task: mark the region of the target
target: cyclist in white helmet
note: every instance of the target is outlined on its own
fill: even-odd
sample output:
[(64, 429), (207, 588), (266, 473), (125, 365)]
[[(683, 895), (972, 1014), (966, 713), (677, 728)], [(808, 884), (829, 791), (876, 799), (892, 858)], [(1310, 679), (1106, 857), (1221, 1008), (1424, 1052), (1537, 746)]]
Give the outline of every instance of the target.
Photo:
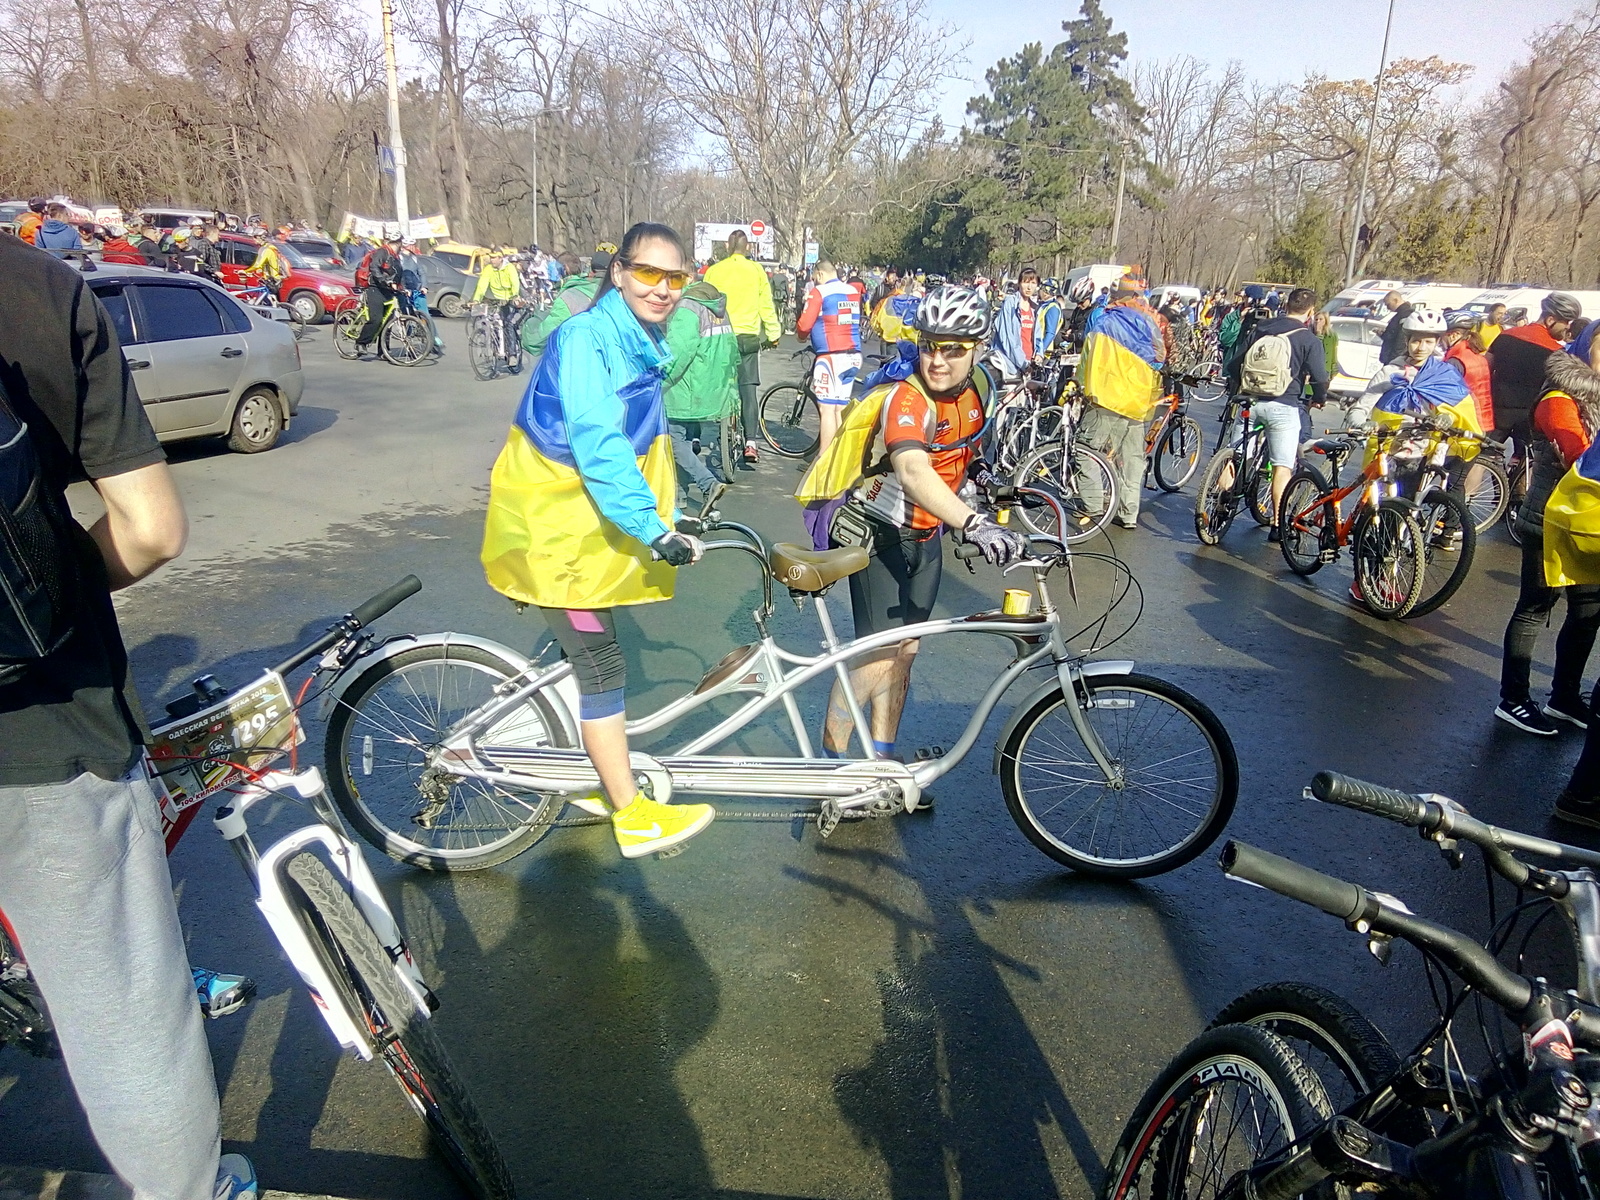
[[(1027, 537), (970, 507), (959, 495), (978, 456), (992, 380), (977, 359), (991, 325), (989, 304), (972, 288), (943, 284), (920, 300), (914, 321), (919, 348), (917, 371), (904, 381), (886, 383), (881, 416), (867, 456), (870, 465), (851, 502), (865, 523), (871, 560), (867, 568), (848, 577), (856, 637), (928, 620), (942, 580), (942, 535), (947, 528), (980, 549), (990, 563), (1003, 567), (1026, 555)], [(892, 756), (918, 640), (908, 639), (860, 659), (851, 676), (855, 693), (869, 716), (874, 754)], [(836, 757), (845, 752), (853, 726), (841, 687), (834, 688), (823, 737), (824, 753)]]
[(1403, 383), (1408, 383), (1427, 362), (1438, 354), (1441, 339), (1447, 330), (1445, 320), (1438, 311), (1430, 308), (1417, 308), (1403, 318), (1404, 351), (1395, 361), (1383, 364), (1370, 382), (1365, 392), (1352, 406), (1349, 413), (1349, 425), (1354, 428), (1367, 422), (1374, 407), (1384, 394)]

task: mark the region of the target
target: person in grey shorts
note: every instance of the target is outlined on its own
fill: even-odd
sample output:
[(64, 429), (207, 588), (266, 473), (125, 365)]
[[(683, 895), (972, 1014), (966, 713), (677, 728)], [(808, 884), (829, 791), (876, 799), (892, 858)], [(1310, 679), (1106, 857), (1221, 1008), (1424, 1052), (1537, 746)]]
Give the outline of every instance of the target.
[(156, 799), (142, 774), (139, 724), (110, 593), (146, 576), (181, 552), (188, 532), (181, 500), (127, 371), (112, 320), (73, 267), (10, 236), (0, 238), (0, 381), (36, 450), (45, 487), (61, 495), (70, 479), (88, 477), (107, 510), (88, 532), (73, 526), (61, 553), (76, 556), (81, 583), (73, 600), (72, 633), (58, 649), (0, 683), (0, 901), (54, 1022), (62, 1054), (94, 1135), (111, 1166), (141, 1200), (249, 1200), (256, 1195), (255, 1173), (243, 1155), (220, 1155), (220, 1116), (213, 1072), (172, 891)]

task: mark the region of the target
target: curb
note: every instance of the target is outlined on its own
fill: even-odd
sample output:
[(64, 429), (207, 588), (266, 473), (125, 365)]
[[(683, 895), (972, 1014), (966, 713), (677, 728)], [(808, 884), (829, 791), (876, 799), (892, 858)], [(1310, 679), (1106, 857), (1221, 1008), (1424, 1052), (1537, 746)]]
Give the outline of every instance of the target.
[[(0, 1165), (0, 1200), (131, 1200), (131, 1190), (112, 1176)], [(312, 1196), (274, 1191), (261, 1191), (259, 1200), (340, 1200), (334, 1197)]]

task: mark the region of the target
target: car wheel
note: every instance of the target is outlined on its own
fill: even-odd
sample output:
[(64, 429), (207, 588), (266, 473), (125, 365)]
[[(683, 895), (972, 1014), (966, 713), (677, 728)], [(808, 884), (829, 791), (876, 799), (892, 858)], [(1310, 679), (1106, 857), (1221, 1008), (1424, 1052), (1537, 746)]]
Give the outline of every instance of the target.
[(457, 318), (462, 315), (463, 305), (459, 295), (452, 293), (446, 293), (438, 298), (437, 309), (440, 315), (449, 318)]
[(320, 322), (326, 313), (325, 307), (320, 297), (315, 292), (304, 290), (293, 292), (286, 304), (301, 322), (308, 325)]
[(235, 410), (228, 442), (229, 448), (236, 452), (248, 454), (258, 453), (271, 449), (278, 441), (284, 428), (283, 416), (276, 397), (268, 388), (253, 388), (245, 393)]

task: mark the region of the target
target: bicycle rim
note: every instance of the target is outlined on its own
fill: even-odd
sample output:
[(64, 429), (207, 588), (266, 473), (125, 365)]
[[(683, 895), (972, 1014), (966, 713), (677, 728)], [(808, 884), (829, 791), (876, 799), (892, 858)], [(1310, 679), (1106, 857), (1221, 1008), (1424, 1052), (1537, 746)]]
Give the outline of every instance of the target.
[(347, 311), (340, 314), (335, 322), (333, 336), (334, 346), (340, 356), (347, 359), (354, 359), (360, 353), (355, 340), (358, 331), (364, 323), (364, 318), (360, 311)]
[(1365, 607), (1374, 615), (1384, 619), (1399, 618), (1409, 613), (1419, 594), (1424, 581), (1424, 561), (1421, 551), (1422, 533), (1407, 504), (1386, 499), (1376, 511), (1366, 510), (1357, 522), (1352, 535), (1351, 550), (1356, 579)]
[[(1041, 447), (1025, 457), (1012, 474), (1012, 484), (1050, 492), (1071, 513), (1083, 514), (1083, 523), (1067, 532), (1064, 540), (1070, 544), (1081, 542), (1101, 531), (1112, 520), (1118, 501), (1118, 484), (1110, 463), (1099, 452), (1074, 442)], [(1028, 532), (1054, 537), (1062, 537), (1053, 507), (1023, 502), (1014, 508)]]
[(1281, 518), (1279, 524), (1280, 548), (1290, 569), (1299, 575), (1308, 576), (1319, 570), (1324, 563), (1322, 556), (1325, 544), (1330, 538), (1329, 522), (1332, 518), (1332, 506), (1322, 500), (1328, 484), (1318, 475), (1304, 469), (1292, 478), (1284, 491)]
[(489, 332), (481, 320), (474, 318), (469, 332), (468, 347), (468, 359), (474, 376), (481, 381), (493, 380), (497, 372), (497, 365), (492, 346)]
[(1203, 434), (1197, 421), (1185, 415), (1175, 418), (1164, 430), (1153, 460), (1153, 472), (1157, 483), (1165, 491), (1176, 492), (1184, 486), (1197, 469), (1203, 440)]
[(1204, 1031), (1169, 1064), (1141, 1099), (1112, 1156), (1102, 1196), (1108, 1200), (1214, 1200), (1236, 1174), (1270, 1158), (1332, 1114), (1317, 1079), (1282, 1039), (1259, 1027), (1234, 1024)]
[(1058, 689), (1041, 698), (1018, 723), (1001, 751), (1002, 789), (1013, 818), (1035, 845), (1057, 861), (1084, 872), (1123, 878), (1144, 877), (1170, 870), (1195, 858), (1217, 837), (1231, 815), (1238, 789), (1237, 759), (1225, 729), (1205, 705), (1175, 686), (1147, 675), (1086, 678), (1083, 716), (1118, 774), (1118, 782), (1109, 782), (1078, 734), (1069, 706)]
[(1465, 501), (1476, 531), (1481, 534), (1488, 531), (1506, 512), (1510, 498), (1510, 484), (1504, 468), (1499, 462), (1481, 455), (1467, 466), (1462, 473), (1462, 482)]
[(1422, 535), (1423, 581), (1417, 597), (1407, 615), (1414, 617), (1431, 613), (1446, 604), (1459, 589), (1470, 572), (1475, 555), (1477, 532), (1467, 507), (1456, 494), (1437, 488), (1428, 492), (1418, 504), (1416, 516)]
[(1198, 486), (1196, 499), (1195, 522), (1196, 533), (1201, 542), (1208, 545), (1218, 545), (1231, 526), (1237, 511), (1238, 501), (1234, 486), (1237, 481), (1236, 474), (1225, 487), (1221, 481), (1235, 462), (1236, 455), (1230, 447), (1216, 452), (1207, 466)]
[(425, 359), (431, 346), (426, 326), (419, 318), (411, 316), (398, 316), (391, 321), (384, 331), (382, 342), (384, 356), (391, 362), (400, 366), (416, 366)]
[[(446, 733), (495, 696), (494, 689), (515, 671), (488, 653), (472, 647), (423, 646), (372, 666), (342, 694), (327, 727), (325, 755), (334, 800), (365, 838), (394, 859), (434, 869), (467, 870), (490, 866), (521, 853), (547, 833), (563, 806), (561, 795), (510, 788), (437, 770), (428, 761)], [(523, 746), (559, 746), (564, 740), (553, 714), (538, 696), (480, 735), (489, 744)]]
[(786, 457), (802, 458), (814, 452), (820, 443), (820, 416), (817, 404), (806, 389), (794, 384), (777, 384), (767, 390), (760, 399), (759, 420), (762, 437), (773, 450)]

